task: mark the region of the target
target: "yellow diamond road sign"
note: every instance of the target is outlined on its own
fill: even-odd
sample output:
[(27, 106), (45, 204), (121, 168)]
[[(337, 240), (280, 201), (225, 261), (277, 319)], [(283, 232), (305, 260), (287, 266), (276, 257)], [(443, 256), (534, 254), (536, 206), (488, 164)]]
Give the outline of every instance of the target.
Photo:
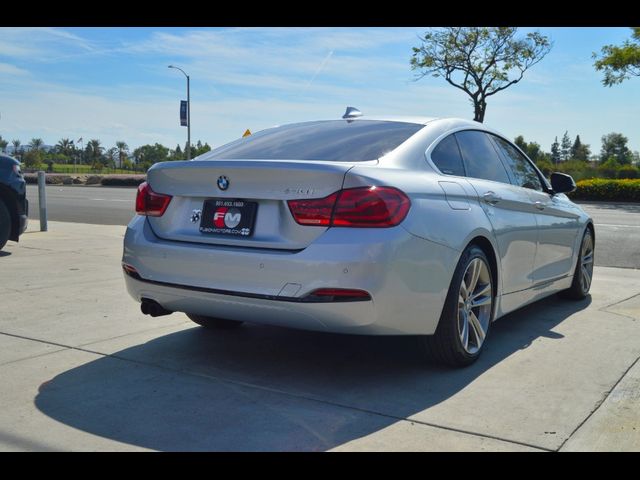
[(251, 131), (248, 129), (247, 129), (242, 136), (243, 138), (248, 136), (251, 135)]

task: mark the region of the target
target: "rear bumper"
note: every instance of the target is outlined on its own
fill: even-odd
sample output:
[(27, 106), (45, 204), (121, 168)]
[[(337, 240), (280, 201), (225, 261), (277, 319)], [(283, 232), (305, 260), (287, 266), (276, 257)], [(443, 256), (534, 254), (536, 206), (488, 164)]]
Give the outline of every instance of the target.
[[(431, 334), (435, 331), (458, 254), (454, 250), (411, 235), (401, 227), (354, 232), (350, 229), (329, 229), (309, 247), (295, 252), (271, 250), (213, 246), (163, 240), (156, 237), (144, 217), (135, 217), (128, 226), (124, 243), (123, 262), (133, 266), (140, 275), (139, 280), (125, 274), (127, 289), (136, 301), (146, 298), (154, 300), (168, 310), (305, 329), (350, 333), (399, 335), (403, 334)], [(371, 294), (372, 300), (352, 302), (309, 303), (298, 301), (317, 288), (352, 288), (365, 290)]]

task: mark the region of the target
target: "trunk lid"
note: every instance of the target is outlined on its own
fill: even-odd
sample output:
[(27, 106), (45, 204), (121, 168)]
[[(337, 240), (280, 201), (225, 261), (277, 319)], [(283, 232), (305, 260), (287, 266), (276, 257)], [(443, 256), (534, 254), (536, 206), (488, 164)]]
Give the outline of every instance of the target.
[[(154, 165), (147, 174), (147, 180), (153, 191), (173, 196), (163, 217), (147, 217), (156, 236), (168, 240), (243, 247), (297, 250), (305, 248), (325, 231), (326, 227), (303, 226), (295, 223), (287, 204), (287, 200), (325, 197), (342, 188), (345, 174), (354, 164), (343, 162), (256, 160), (194, 160), (178, 162), (165, 162)], [(221, 208), (214, 205), (234, 205), (233, 201), (242, 208), (231, 211), (231, 225), (242, 215), (249, 219), (250, 204), (255, 202), (255, 210), (253, 228), (248, 236), (213, 233), (203, 233), (200, 229), (203, 215), (207, 215), (207, 225), (211, 225), (213, 219), (209, 218), (215, 211), (218, 222), (226, 222), (226, 227), (230, 225)], [(218, 185), (218, 179), (225, 178), (228, 187), (223, 190)], [(207, 209), (203, 208), (207, 200), (211, 201)]]

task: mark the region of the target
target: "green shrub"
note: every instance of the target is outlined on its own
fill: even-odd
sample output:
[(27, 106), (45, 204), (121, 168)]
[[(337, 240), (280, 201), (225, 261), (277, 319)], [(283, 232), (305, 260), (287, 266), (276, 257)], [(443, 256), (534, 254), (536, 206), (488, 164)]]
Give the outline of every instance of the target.
[(635, 179), (640, 177), (640, 170), (636, 167), (629, 165), (624, 165), (619, 169), (617, 173), (619, 179)]
[(623, 201), (640, 202), (640, 179), (624, 179), (620, 180), (598, 179), (591, 179), (577, 182), (577, 190), (568, 195), (574, 200), (590, 200), (613, 201)]
[(599, 176), (604, 178), (613, 179), (618, 177), (617, 173), (621, 165), (616, 159), (615, 157), (610, 157), (610, 158), (598, 166), (598, 170), (600, 174)]

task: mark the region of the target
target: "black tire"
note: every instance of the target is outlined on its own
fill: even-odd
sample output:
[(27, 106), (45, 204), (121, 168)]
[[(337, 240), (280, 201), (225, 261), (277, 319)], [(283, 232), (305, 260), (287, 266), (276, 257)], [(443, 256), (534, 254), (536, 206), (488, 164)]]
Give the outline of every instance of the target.
[[(467, 366), (475, 362), (482, 352), (493, 318), (495, 306), (495, 283), (491, 269), (491, 265), (484, 251), (476, 245), (470, 245), (463, 253), (455, 270), (436, 331), (434, 335), (420, 337), (427, 354), (435, 362), (455, 367)], [(479, 276), (476, 280), (477, 287), (472, 285), (472, 293), (480, 293), (486, 288), (488, 280), (490, 287), (488, 293), (477, 297), (478, 302), (482, 303), (482, 307), (477, 307), (474, 315), (477, 323), (470, 320), (467, 308), (467, 301), (461, 303), (462, 296), (462, 283), (464, 279), (466, 286), (469, 279), (468, 269), (477, 258), (484, 263), (484, 268), (481, 273), (482, 277), (482, 283)], [(465, 327), (467, 333), (466, 337), (467, 345), (465, 346), (462, 339)], [(482, 334), (475, 333), (480, 331), (476, 325), (483, 325)], [(472, 336), (479, 345), (473, 345)]]
[(211, 329), (234, 329), (242, 326), (243, 322), (206, 316), (188, 313), (186, 315), (194, 322), (206, 328)]
[[(592, 282), (595, 248), (595, 241), (591, 229), (587, 227), (583, 236), (580, 246), (577, 263), (574, 272), (572, 284), (570, 288), (559, 293), (560, 297), (573, 300), (582, 300), (587, 297)], [(587, 278), (584, 277), (584, 269), (586, 269)]]
[(8, 209), (4, 202), (5, 201), (0, 200), (0, 250), (5, 246), (9, 238), (11, 231), (11, 217)]

